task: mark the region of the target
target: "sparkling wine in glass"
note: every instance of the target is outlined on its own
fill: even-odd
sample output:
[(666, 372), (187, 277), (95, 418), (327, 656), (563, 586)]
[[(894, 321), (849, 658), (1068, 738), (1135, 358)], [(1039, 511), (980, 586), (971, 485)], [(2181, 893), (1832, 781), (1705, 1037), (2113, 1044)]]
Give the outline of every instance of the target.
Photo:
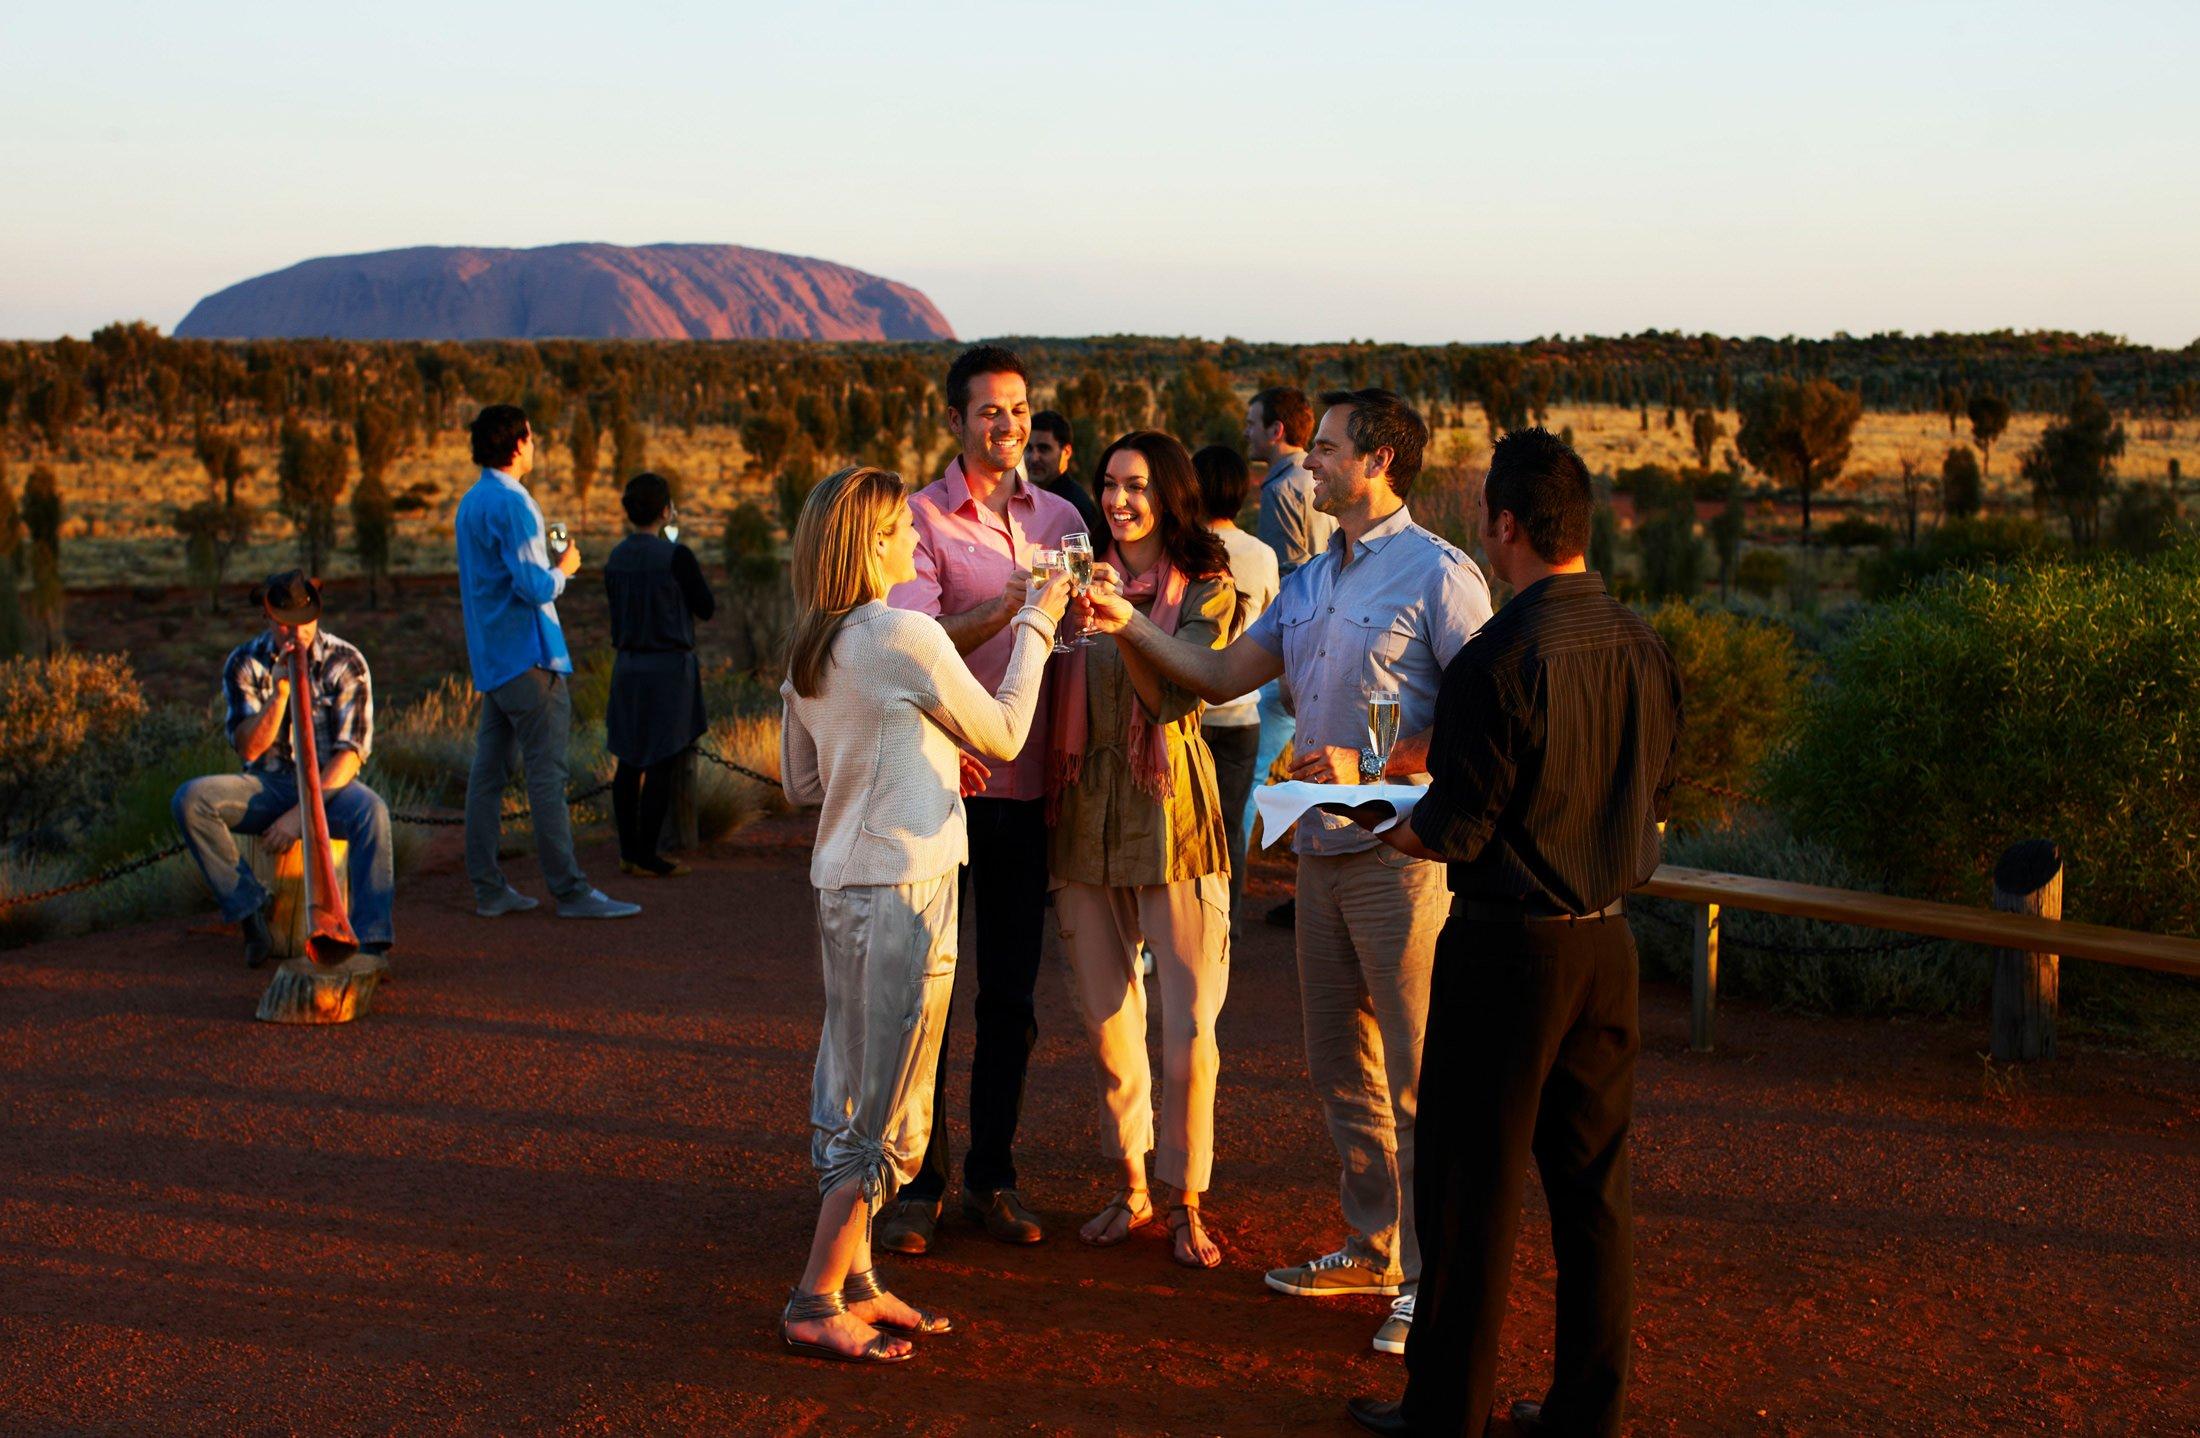
[(1362, 749), (1359, 760), (1361, 783), (1380, 783), (1398, 736), (1399, 722), (1399, 700), (1395, 691), (1369, 690), (1365, 696), (1368, 725), (1368, 746)]
[(666, 513), (665, 520), (662, 526), (662, 534), (668, 541), (677, 543), (680, 532), (679, 516), (675, 507), (669, 507)]
[[(1086, 594), (1092, 581), (1094, 558), (1090, 536), (1082, 531), (1065, 536), (1061, 549), (1063, 560), (1071, 580), (1073, 593), (1080, 598)], [(1088, 647), (1092, 641), (1091, 634), (1081, 634), (1069, 646), (1075, 648)]]
[[(1035, 550), (1031, 563), (1031, 572), (1033, 583), (1043, 588), (1055, 574), (1066, 572), (1066, 564), (1062, 550), (1042, 547)], [(1073, 646), (1065, 642), (1061, 630), (1063, 625), (1058, 625), (1051, 652), (1059, 654), (1069, 652)], [(1067, 623), (1066, 611), (1063, 623)]]
[(550, 524), (547, 531), (547, 547), (553, 559), (563, 554), (570, 544), (569, 533), (566, 525), (561, 521)]

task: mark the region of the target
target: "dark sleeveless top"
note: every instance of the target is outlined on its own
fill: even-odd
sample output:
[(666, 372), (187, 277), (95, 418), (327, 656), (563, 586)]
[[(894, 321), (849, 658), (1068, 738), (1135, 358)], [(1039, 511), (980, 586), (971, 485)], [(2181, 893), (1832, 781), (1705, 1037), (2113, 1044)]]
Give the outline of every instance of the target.
[(715, 601), (692, 551), (656, 535), (629, 535), (614, 548), (603, 567), (612, 637), (617, 653), (606, 715), (607, 747), (618, 760), (642, 768), (675, 756), (689, 747), (707, 728), (694, 649), (694, 620), (713, 616)]

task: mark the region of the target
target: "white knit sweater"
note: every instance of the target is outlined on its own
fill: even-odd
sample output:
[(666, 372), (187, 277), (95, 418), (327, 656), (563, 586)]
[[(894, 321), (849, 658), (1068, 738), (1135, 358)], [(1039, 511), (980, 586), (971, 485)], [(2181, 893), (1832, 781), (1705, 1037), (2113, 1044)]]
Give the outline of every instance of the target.
[(1008, 760), (1021, 751), (1029, 732), (1055, 625), (1041, 609), (1026, 605), (1010, 623), (1017, 632), (1008, 668), (997, 696), (975, 679), (937, 619), (877, 601), (853, 609), (835, 639), (818, 694), (804, 698), (783, 682), (782, 783), (793, 803), (822, 806), (811, 868), (812, 884), (821, 889), (922, 882), (947, 873), (968, 860), (965, 814), (959, 790), (958, 741), (985, 759)]

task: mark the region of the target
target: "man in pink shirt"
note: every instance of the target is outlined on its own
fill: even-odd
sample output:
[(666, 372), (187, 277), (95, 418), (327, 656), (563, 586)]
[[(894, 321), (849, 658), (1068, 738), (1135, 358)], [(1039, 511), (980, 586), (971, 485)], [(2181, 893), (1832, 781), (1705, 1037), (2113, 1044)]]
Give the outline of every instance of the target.
[[(1014, 643), (1008, 622), (1020, 607), (1034, 549), (1054, 546), (1084, 525), (1072, 504), (1029, 481), (1022, 464), (1032, 422), (1027, 373), (1019, 359), (1004, 347), (980, 345), (957, 357), (945, 380), (948, 420), (961, 446), (942, 478), (913, 496), (910, 505), (919, 538), (915, 579), (892, 590), (889, 603), (936, 616), (978, 679), (991, 689), (1001, 684)], [(969, 899), (974, 910), (977, 1027), (971, 1081), (971, 1145), (964, 1164), (963, 1211), (1002, 1242), (1037, 1243), (1044, 1231), (1017, 1195), (1012, 1148), (1036, 1026), (1033, 993), (1039, 967), (1048, 880), (1043, 768), (1049, 696), (1043, 689), (1029, 742), (1012, 762), (990, 770), (966, 756), (966, 773), (984, 778), (984, 788), (967, 801)], [(876, 1230), (878, 1245), (908, 1255), (930, 1251), (950, 1167), (945, 1095), (948, 1045), (942, 1041), (934, 1094), (932, 1136), (922, 1167)]]

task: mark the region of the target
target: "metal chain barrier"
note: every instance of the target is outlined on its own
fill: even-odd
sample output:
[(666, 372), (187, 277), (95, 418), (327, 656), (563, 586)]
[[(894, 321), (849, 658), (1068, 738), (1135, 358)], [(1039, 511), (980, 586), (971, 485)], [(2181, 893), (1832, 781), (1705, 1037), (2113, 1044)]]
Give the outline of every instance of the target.
[(713, 763), (771, 788), (780, 788), (781, 780), (724, 757), (698, 741), (692, 748), (692, 752)]
[(163, 849), (145, 854), (113, 865), (91, 876), (33, 893), (0, 898), (0, 912), (27, 905), (44, 902), (104, 885), (113, 882), (184, 852), (186, 846), (180, 841)]

